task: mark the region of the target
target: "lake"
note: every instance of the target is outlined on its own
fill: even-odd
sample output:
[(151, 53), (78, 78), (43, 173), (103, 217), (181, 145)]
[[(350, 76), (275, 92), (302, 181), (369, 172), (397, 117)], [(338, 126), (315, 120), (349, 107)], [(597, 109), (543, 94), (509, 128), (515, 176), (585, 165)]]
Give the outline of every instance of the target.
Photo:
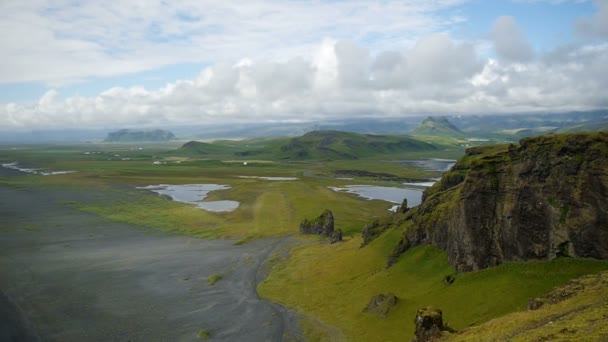
[(175, 185), (161, 184), (159, 185), (153, 185), (142, 187), (138, 187), (138, 189), (142, 189), (149, 190), (158, 194), (168, 196), (175, 201), (196, 205), (198, 207), (205, 210), (213, 212), (226, 212), (236, 210), (239, 206), (239, 202), (227, 200), (215, 201), (203, 201), (211, 191), (213, 191), (229, 189), (230, 187), (226, 185), (210, 184), (191, 184)]
[(418, 205), (421, 203), (422, 195), (422, 190), (414, 189), (406, 189), (394, 187), (390, 187), (366, 185), (349, 185), (342, 187), (328, 187), (333, 191), (352, 193), (369, 200), (381, 200), (395, 204), (395, 205), (388, 210), (395, 211), (402, 202), (404, 198), (407, 198), (409, 207), (413, 207)]

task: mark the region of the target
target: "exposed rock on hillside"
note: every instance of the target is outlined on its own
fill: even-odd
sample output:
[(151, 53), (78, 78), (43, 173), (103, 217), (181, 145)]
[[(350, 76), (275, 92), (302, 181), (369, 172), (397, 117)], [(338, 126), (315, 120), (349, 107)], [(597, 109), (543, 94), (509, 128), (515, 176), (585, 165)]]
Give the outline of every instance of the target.
[(398, 256), (411, 247), (423, 244), (432, 244), (448, 252), (449, 261), (460, 271), (471, 271), (493, 266), (509, 260), (549, 259), (559, 256), (586, 257), (608, 259), (608, 132), (584, 134), (550, 135), (523, 139), (518, 146), (510, 145), (471, 148), (438, 183), (424, 193), (422, 204), (408, 212), (404, 223), (405, 233), (388, 261), (389, 266), (396, 261)]
[(334, 234), (334, 219), (333, 215), (331, 211), (326, 209), (320, 216), (313, 220), (304, 219), (301, 223), (299, 229), (302, 234), (313, 234), (322, 235), (330, 237)]
[(338, 229), (333, 232), (330, 237), (330, 244), (333, 244), (339, 242), (343, 240), (343, 233), (341, 229)]
[(390, 293), (384, 294), (379, 294), (371, 298), (369, 303), (363, 310), (364, 312), (368, 312), (377, 313), (378, 317), (384, 319), (387, 315), (390, 309), (397, 304), (398, 298), (394, 294)]
[(444, 326), (441, 310), (431, 307), (427, 307), (418, 310), (414, 321), (415, 325), (415, 336), (412, 340), (412, 342), (427, 342), (439, 340), (447, 333), (451, 333), (456, 332), (446, 324)]
[(121, 129), (121, 130), (109, 133), (107, 137), (104, 141), (109, 142), (134, 142), (157, 141), (167, 141), (175, 139), (175, 137), (173, 133), (169, 131), (157, 129), (158, 130), (137, 130)]

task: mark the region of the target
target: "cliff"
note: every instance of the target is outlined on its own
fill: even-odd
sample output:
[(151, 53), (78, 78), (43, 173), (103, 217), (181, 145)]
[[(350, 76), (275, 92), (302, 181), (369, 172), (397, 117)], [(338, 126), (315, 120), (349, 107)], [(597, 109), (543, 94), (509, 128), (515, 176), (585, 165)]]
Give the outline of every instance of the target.
[(405, 231), (388, 262), (389, 266), (397, 260), (398, 256), (413, 246), (431, 244), (447, 251), (450, 263), (459, 271), (473, 271), (497, 265), (506, 261), (548, 259), (563, 256), (608, 259), (608, 132), (599, 133), (551, 135), (522, 139), (519, 144), (471, 148), (438, 183), (424, 193), (422, 204), (404, 214), (395, 216), (394, 223)]

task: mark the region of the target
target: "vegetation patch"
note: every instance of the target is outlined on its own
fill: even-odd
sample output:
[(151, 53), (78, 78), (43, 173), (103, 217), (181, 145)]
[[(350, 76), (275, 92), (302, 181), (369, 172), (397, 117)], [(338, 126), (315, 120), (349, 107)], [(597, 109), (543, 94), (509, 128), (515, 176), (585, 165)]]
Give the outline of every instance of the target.
[(213, 275), (209, 275), (207, 279), (208, 280), (208, 284), (211, 286), (215, 285), (216, 283), (222, 279), (223, 279), (223, 276), (219, 274), (211, 274)]

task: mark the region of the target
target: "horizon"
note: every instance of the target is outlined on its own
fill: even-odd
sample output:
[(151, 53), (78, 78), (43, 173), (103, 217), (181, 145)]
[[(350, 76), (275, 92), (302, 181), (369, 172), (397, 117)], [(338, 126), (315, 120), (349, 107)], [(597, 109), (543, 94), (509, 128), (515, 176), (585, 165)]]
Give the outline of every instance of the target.
[(148, 2), (145, 7), (130, 1), (121, 3), (119, 7), (91, 2), (30, 2), (10, 1), (0, 4), (0, 24), (5, 34), (0, 39), (0, 47), (4, 62), (0, 69), (0, 132), (73, 129), (92, 130), (126, 127), (157, 127), (262, 123), (318, 122), (359, 119), (379, 120), (436, 115), (466, 115), (582, 112), (608, 109), (604, 91), (608, 85), (608, 0), (508, 0), (492, 2), (457, 0), (418, 1), (412, 0), (369, 4), (365, 1), (318, 1), (313, 3), (258, 1), (240, 5), (183, 1), (178, 3)]

